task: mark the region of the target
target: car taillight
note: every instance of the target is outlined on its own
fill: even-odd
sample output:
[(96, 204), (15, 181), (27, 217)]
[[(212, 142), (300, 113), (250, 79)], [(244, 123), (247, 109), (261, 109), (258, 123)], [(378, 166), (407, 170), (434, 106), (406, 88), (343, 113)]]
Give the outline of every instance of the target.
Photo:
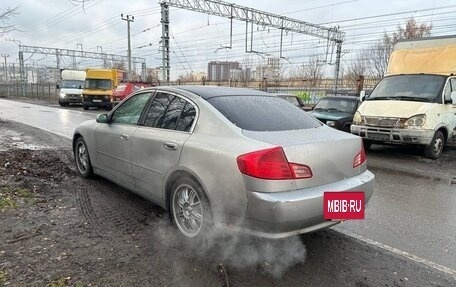
[(361, 138), (361, 150), (355, 157), (353, 163), (353, 168), (355, 168), (365, 163), (367, 159), (366, 158), (365, 150), (364, 149), (364, 145)]
[(274, 147), (276, 148), (267, 149), (253, 152), (242, 155), (237, 158), (237, 163), (241, 173), (254, 177), (263, 179), (278, 180), (310, 178), (312, 177), (312, 172), (309, 166), (293, 163), (289, 163), (282, 148), (280, 147)]

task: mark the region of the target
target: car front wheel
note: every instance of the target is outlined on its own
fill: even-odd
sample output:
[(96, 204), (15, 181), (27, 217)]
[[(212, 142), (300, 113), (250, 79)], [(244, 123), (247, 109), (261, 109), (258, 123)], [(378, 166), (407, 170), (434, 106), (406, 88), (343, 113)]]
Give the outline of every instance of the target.
[(444, 147), (445, 141), (443, 134), (441, 131), (437, 131), (434, 136), (432, 140), (430, 145), (426, 147), (424, 151), (425, 157), (432, 159), (438, 159), (440, 156), (442, 152)]
[(207, 199), (203, 190), (199, 184), (198, 184), (192, 179), (187, 176), (176, 181), (173, 187), (171, 195), (170, 209), (172, 220), (182, 235), (188, 238), (199, 238), (212, 225), (212, 214)]
[(85, 178), (90, 178), (93, 174), (93, 167), (92, 167), (87, 147), (86, 143), (82, 137), (79, 137), (76, 142), (75, 145), (74, 154), (77, 168), (80, 175)]

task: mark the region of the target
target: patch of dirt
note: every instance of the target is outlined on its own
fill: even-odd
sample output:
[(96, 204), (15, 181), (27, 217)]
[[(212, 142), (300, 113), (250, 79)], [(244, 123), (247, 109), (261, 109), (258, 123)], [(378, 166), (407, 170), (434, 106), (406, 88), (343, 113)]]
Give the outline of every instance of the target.
[(121, 270), (117, 276), (100, 276), (109, 270), (121, 269), (135, 260), (146, 251), (140, 249), (148, 246), (143, 244), (146, 239), (139, 234), (154, 220), (159, 219), (163, 211), (154, 205), (102, 179), (87, 181), (80, 178), (72, 168), (72, 154), (67, 150), (35, 150), (14, 149), (0, 152), (0, 202), (8, 200), (14, 204), (0, 205), (0, 270), (6, 279), (4, 286), (45, 286), (54, 282), (65, 282), (64, 286), (117, 285), (119, 276), (126, 276)]
[[(41, 150), (19, 149), (14, 149), (9, 151), (0, 151), (0, 176), (15, 176), (15, 180), (26, 180), (29, 178), (39, 179), (43, 181), (61, 182), (70, 176), (74, 176), (75, 172), (68, 167), (69, 155), (55, 150)], [(64, 162), (61, 158), (62, 155), (66, 157)]]

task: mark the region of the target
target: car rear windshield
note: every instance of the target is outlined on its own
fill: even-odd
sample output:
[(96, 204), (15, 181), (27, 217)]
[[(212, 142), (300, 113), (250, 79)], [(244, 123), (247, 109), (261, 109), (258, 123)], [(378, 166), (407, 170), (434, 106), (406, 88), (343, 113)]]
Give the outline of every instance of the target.
[(208, 98), (208, 102), (224, 115), (230, 121), (241, 129), (253, 131), (277, 131), (296, 130), (314, 128), (321, 126), (321, 124), (299, 108), (277, 97), (267, 96), (219, 96), (219, 97)]

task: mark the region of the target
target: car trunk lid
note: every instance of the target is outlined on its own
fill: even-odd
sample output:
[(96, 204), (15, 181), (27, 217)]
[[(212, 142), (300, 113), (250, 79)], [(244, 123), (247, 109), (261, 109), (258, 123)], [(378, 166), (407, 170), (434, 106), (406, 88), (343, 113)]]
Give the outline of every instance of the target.
[(277, 146), (282, 147), (289, 162), (306, 165), (311, 168), (313, 177), (304, 179), (295, 179), (295, 187), (299, 189), (322, 185), (339, 181), (361, 174), (363, 165), (353, 168), (354, 158), (359, 154), (362, 148), (362, 143), (359, 137), (324, 126), (318, 128), (288, 131), (264, 132), (257, 132), (244, 130), (243, 134), (248, 137)]

